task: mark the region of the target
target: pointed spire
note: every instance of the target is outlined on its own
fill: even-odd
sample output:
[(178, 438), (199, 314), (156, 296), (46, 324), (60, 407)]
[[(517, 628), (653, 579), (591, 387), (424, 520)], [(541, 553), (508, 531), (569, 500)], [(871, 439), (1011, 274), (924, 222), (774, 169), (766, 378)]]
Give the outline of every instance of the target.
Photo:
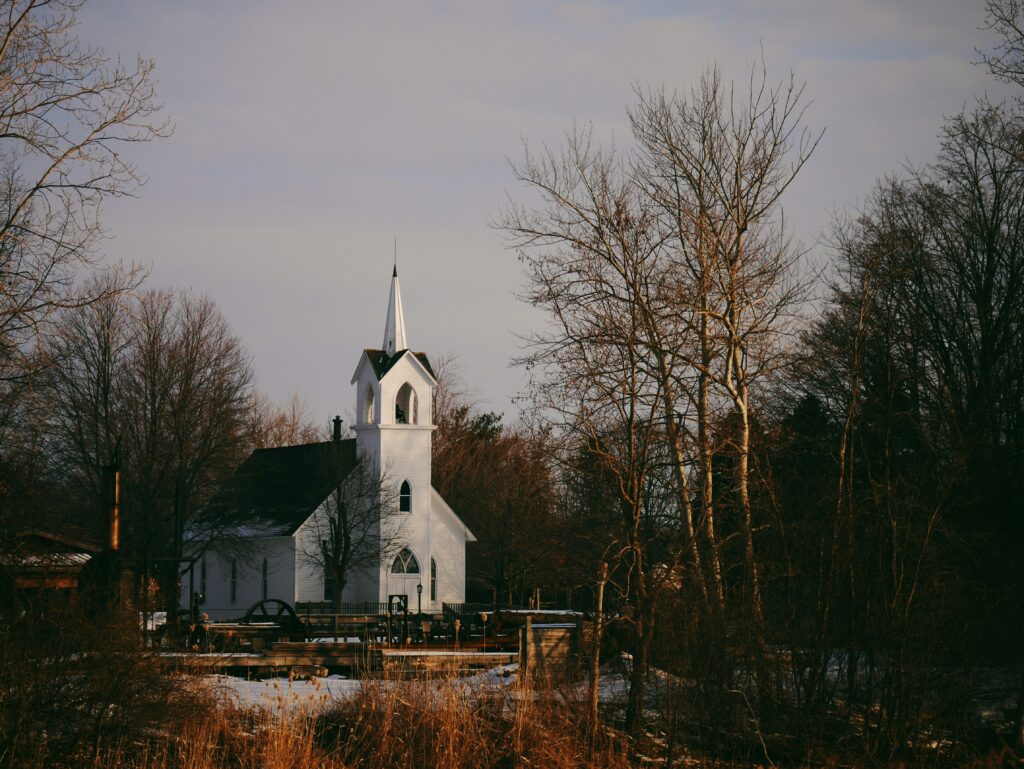
[(403, 310), (401, 300), (399, 282), (396, 264), (393, 273), (384, 334), (383, 349), (387, 355), (392, 356), (397, 352), (408, 348), (407, 344)]

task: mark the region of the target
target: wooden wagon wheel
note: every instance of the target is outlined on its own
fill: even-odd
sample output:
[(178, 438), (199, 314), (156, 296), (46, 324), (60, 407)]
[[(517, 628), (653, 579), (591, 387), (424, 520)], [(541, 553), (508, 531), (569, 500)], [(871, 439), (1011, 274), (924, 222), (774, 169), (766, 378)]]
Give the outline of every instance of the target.
[(279, 625), (283, 631), (291, 635), (301, 634), (304, 638), (308, 635), (305, 624), (299, 617), (292, 606), (286, 602), (279, 599), (266, 599), (259, 602), (249, 609), (242, 621), (245, 625), (255, 622), (267, 622)]

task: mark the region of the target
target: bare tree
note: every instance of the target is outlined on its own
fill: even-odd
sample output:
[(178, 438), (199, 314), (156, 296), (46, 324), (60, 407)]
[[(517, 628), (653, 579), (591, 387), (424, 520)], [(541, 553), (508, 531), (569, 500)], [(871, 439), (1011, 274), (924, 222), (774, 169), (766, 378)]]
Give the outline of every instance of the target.
[(659, 278), (660, 254), (656, 222), (616, 153), (592, 147), (588, 132), (570, 133), (561, 153), (530, 154), (514, 171), (542, 200), (536, 209), (510, 205), (499, 224), (508, 232), (524, 266), (528, 282), (525, 299), (549, 313), (549, 329), (530, 338), (531, 353), (522, 361), (531, 370), (533, 402), (573, 452), (581, 448), (599, 464), (615, 493), (617, 514), (615, 561), (622, 563), (629, 613), (623, 618), (634, 640), (631, 646), (633, 661), (627, 709), (627, 728), (640, 729), (660, 576), (674, 572), (653, 558), (652, 542), (674, 534), (675, 516), (666, 517), (659, 501), (665, 487), (655, 468), (663, 461), (658, 447), (665, 434), (661, 416), (662, 382), (650, 355), (645, 297)]
[(379, 473), (369, 456), (355, 456), (355, 441), (331, 442), (331, 451), (325, 455), (326, 466), (323, 471), (342, 479), (311, 518), (310, 531), (303, 543), (300, 555), (305, 563), (321, 571), (330, 585), (333, 612), (339, 611), (345, 589), (354, 575), (390, 562), (404, 545), (406, 533), (403, 526), (406, 515), (399, 515), (399, 495), (387, 472)]
[[(179, 564), (193, 560), (232, 523), (195, 517), (216, 486), (238, 463), (247, 447), (246, 420), (251, 399), (252, 371), (247, 354), (209, 298), (170, 292), (147, 292), (131, 300), (115, 295), (60, 313), (49, 352), (56, 362), (48, 379), (48, 439), (54, 469), (76, 490), (85, 510), (102, 506), (100, 467), (108, 462), (114, 447), (120, 444), (124, 483), (125, 549), (140, 560), (145, 574), (157, 572), (170, 617), (178, 604)], [(191, 536), (183, 536), (188, 521)]]
[(321, 439), (323, 431), (310, 416), (308, 404), (297, 394), (293, 393), (287, 402), (282, 406), (275, 405), (267, 396), (257, 392), (253, 397), (249, 419), (250, 440), (253, 448), (269, 448), (295, 445), (314, 442)]
[(979, 52), (981, 62), (985, 64), (996, 78), (1002, 81), (1024, 85), (1024, 5), (1018, 0), (986, 0), (986, 28), (998, 34), (1000, 41), (991, 53)]
[(780, 198), (812, 154), (821, 136), (803, 127), (802, 87), (792, 77), (777, 86), (769, 85), (764, 64), (751, 70), (746, 90), (724, 86), (717, 70), (708, 71), (687, 97), (660, 93), (641, 94), (639, 107), (633, 112), (633, 127), (644, 151), (636, 172), (661, 214), (676, 276), (679, 310), (695, 315), (697, 349), (688, 362), (699, 372), (696, 408), (702, 470), (702, 513), (711, 548), (714, 594), (721, 595), (721, 575), (714, 523), (711, 460), (709, 387), (715, 384), (737, 418), (737, 429), (729, 441), (735, 456), (735, 492), (739, 507), (747, 584), (757, 646), (766, 644), (761, 581), (754, 543), (750, 482), (752, 387), (786, 359), (778, 345), (788, 331), (804, 285), (795, 277), (799, 252), (788, 244), (779, 207)]
[(74, 35), (80, 3), (73, 0), (9, 0), (0, 5), (0, 275), (0, 385), (6, 390), (46, 361), (32, 355), (33, 342), (59, 309), (88, 304), (137, 285), (141, 274), (136, 270), (117, 274), (115, 279), (91, 283), (87, 292), (74, 288), (79, 272), (99, 266), (98, 245), (104, 234), (100, 219), (100, 204), (105, 198), (130, 194), (143, 179), (124, 153), (125, 146), (168, 135), (168, 123), (161, 122), (152, 77), (154, 62), (140, 59), (131, 67), (112, 61), (99, 49), (83, 46)]
[[(630, 554), (635, 626), (639, 634), (630, 699), (631, 727), (639, 713), (643, 673), (654, 603), (650, 545), (651, 515), (665, 491), (673, 494), (679, 549), (658, 554), (660, 573), (676, 576), (675, 559), (684, 556), (699, 596), (724, 621), (725, 584), (713, 486), (713, 462), (724, 448), (733, 456), (733, 499), (743, 548), (744, 586), (755, 648), (763, 653), (766, 637), (760, 570), (755, 546), (751, 478), (752, 389), (785, 359), (780, 347), (803, 285), (793, 277), (799, 253), (790, 247), (777, 204), (821, 138), (802, 128), (802, 90), (792, 79), (772, 88), (763, 66), (753, 69), (746, 90), (724, 87), (716, 69), (706, 74), (688, 98), (644, 93), (631, 115), (638, 148), (626, 157), (593, 147), (588, 132), (571, 133), (562, 152), (529, 153), (515, 171), (542, 199), (537, 207), (510, 206), (499, 224), (512, 235), (528, 278), (526, 300), (548, 311), (551, 329), (531, 338), (532, 352), (524, 361), (534, 374), (535, 402), (564, 435), (575, 434), (618, 480), (623, 510), (623, 546)], [(726, 446), (714, 445), (715, 415), (725, 415), (734, 429), (717, 429)], [(699, 504), (695, 511), (692, 466), (698, 466)], [(671, 481), (661, 470), (672, 468)]]
[[(99, 522), (105, 495), (101, 467), (110, 461), (119, 443), (124, 415), (120, 398), (121, 377), (132, 339), (130, 324), (131, 305), (128, 299), (115, 293), (87, 306), (65, 311), (56, 322), (47, 353), (51, 361), (46, 378), (46, 397), (48, 404), (43, 420), (47, 425), (50, 462), (62, 476), (73, 498), (83, 502), (82, 508), (92, 515), (92, 522)], [(106, 288), (86, 286), (86, 293), (104, 293)]]

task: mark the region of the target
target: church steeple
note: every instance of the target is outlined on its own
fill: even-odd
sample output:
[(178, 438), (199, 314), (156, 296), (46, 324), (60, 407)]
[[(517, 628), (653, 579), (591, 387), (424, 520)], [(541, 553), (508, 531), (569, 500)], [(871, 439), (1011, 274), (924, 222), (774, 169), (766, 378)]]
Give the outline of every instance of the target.
[(387, 355), (392, 356), (397, 352), (408, 348), (405, 329), (404, 316), (401, 300), (397, 266), (394, 267), (387, 312), (386, 323), (382, 348)]

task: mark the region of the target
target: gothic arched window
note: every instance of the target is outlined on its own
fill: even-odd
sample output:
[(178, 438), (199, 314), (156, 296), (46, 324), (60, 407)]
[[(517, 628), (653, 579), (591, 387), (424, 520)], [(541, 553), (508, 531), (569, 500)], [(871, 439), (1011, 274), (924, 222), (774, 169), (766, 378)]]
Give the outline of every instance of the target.
[(418, 562), (412, 552), (407, 548), (403, 548), (396, 557), (392, 565), (391, 574), (419, 574), (419, 569)]
[(408, 481), (403, 481), (400, 488), (399, 499), (399, 511), (407, 513), (411, 512), (412, 506), (412, 502), (411, 487)]
[(416, 392), (408, 382), (400, 388), (396, 397), (395, 410), (395, 422), (398, 424), (417, 424), (418, 416), (418, 405)]
[(435, 560), (431, 557), (430, 562), (430, 601), (437, 601), (437, 565)]
[(371, 425), (374, 421), (374, 393), (372, 384), (367, 384), (364, 402), (364, 422)]

